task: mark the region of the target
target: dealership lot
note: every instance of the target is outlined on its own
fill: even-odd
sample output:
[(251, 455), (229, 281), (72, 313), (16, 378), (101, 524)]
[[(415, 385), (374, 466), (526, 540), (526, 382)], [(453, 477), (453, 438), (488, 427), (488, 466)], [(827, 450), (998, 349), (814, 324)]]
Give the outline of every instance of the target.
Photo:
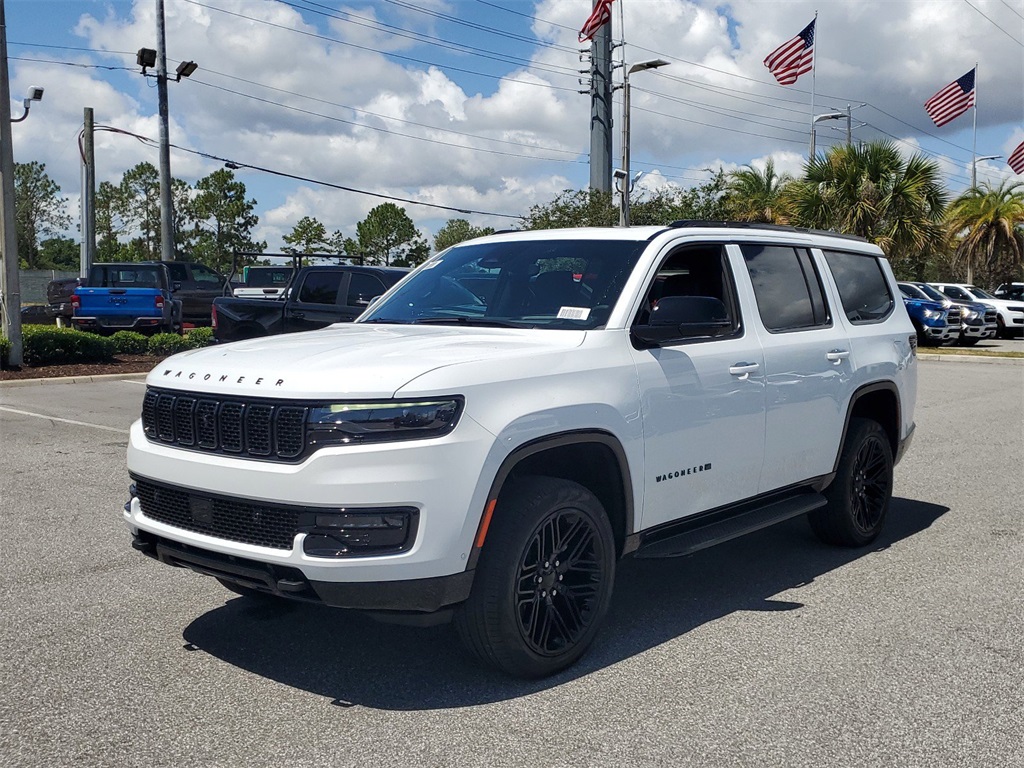
[(380, 625), (357, 615), (306, 606), (252, 606), (207, 578), (157, 565), (132, 551), (119, 511), (128, 494), (124, 455), (128, 427), (138, 414), (144, 387), (138, 380), (0, 388), (2, 539), (0, 546), (0, 765), (425, 765), (1020, 766), (1024, 733), (1024, 535), (1020, 486), (1024, 455), (1024, 361), (937, 363), (922, 361), (915, 442), (898, 469), (890, 523), (877, 545), (866, 551), (840, 551), (818, 544), (800, 519), (682, 560), (622, 562), (609, 621), (591, 653), (578, 666), (548, 681), (512, 681), (473, 664), (447, 627), (424, 629)]

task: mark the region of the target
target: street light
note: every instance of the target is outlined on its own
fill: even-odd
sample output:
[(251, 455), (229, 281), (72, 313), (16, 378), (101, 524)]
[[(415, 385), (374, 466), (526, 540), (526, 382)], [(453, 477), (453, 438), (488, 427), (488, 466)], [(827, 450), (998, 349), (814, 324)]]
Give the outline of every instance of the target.
[(816, 132), (815, 125), (819, 122), (826, 120), (848, 119), (848, 114), (841, 112), (832, 112), (819, 115), (814, 117), (811, 126), (809, 159), (813, 161), (816, 151)]
[(1002, 155), (987, 155), (989, 156), (973, 157), (972, 161), (971, 186), (972, 190), (977, 188), (976, 169), (977, 163), (981, 161), (998, 159), (1002, 158)]
[(12, 118), (10, 122), (14, 123), (23, 121), (27, 118), (33, 101), (41, 101), (44, 93), (44, 87), (33, 86), (28, 89), (26, 96), (23, 100), (24, 114), (19, 118)]
[(630, 178), (630, 89), (629, 76), (635, 72), (667, 66), (670, 62), (660, 59), (654, 59), (636, 63), (624, 71), (623, 84), (623, 120), (622, 143), (622, 161), (621, 174), (615, 173), (616, 177), (620, 182), (620, 226), (629, 227), (629, 195), (632, 185)]

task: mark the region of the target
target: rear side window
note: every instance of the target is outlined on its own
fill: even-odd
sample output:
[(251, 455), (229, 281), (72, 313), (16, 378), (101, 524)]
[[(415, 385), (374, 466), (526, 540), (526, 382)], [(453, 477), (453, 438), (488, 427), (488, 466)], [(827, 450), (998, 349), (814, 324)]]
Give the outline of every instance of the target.
[(379, 279), (372, 275), (361, 273), (353, 273), (350, 279), (347, 306), (366, 307), (372, 299), (383, 294), (386, 290), (383, 284)]
[(765, 328), (771, 332), (795, 331), (831, 326), (831, 321), (820, 280), (807, 249), (784, 246), (744, 244), (740, 246), (753, 286), (759, 313)]
[(850, 322), (857, 324), (876, 322), (884, 319), (891, 313), (894, 302), (880, 264), (877, 258), (861, 254), (837, 251), (824, 251), (825, 257), (837, 285), (845, 314)]
[(307, 275), (299, 292), (298, 301), (304, 303), (335, 304), (342, 278), (344, 272), (338, 271), (336, 272), (314, 272)]

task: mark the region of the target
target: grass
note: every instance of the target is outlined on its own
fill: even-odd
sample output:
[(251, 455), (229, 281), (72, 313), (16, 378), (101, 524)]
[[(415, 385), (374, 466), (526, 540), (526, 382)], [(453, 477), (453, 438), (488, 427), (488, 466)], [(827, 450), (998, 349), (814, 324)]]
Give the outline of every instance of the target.
[(984, 357), (994, 357), (1018, 359), (1024, 359), (1024, 351), (1002, 351), (968, 348), (970, 347), (919, 347), (918, 354), (962, 355)]

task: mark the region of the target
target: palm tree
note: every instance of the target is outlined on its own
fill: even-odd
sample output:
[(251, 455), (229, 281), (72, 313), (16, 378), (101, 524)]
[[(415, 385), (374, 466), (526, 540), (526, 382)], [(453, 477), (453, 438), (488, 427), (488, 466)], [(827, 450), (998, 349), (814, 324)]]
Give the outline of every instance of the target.
[(773, 159), (767, 159), (763, 173), (750, 164), (729, 173), (726, 185), (724, 202), (729, 218), (739, 221), (760, 222), (778, 224), (788, 223), (788, 216), (783, 203), (782, 193), (784, 189), (793, 179), (789, 174), (776, 175)]
[(879, 141), (859, 146), (845, 145), (830, 148), (826, 154), (814, 156), (805, 166), (804, 178), (796, 181), (786, 188), (785, 201), (791, 208), (792, 224), (862, 236), (883, 248), (895, 265), (902, 260), (918, 260), (921, 253), (942, 242), (945, 233), (942, 224), (948, 195), (939, 180), (938, 164), (918, 154), (905, 160), (893, 142)]
[(946, 215), (950, 234), (959, 239), (956, 251), (957, 262), (966, 262), (967, 281), (972, 283), (977, 273), (983, 282), (1004, 282), (1020, 278), (1024, 264), (1024, 182), (1008, 180), (995, 187), (987, 184), (969, 189), (950, 204)]

